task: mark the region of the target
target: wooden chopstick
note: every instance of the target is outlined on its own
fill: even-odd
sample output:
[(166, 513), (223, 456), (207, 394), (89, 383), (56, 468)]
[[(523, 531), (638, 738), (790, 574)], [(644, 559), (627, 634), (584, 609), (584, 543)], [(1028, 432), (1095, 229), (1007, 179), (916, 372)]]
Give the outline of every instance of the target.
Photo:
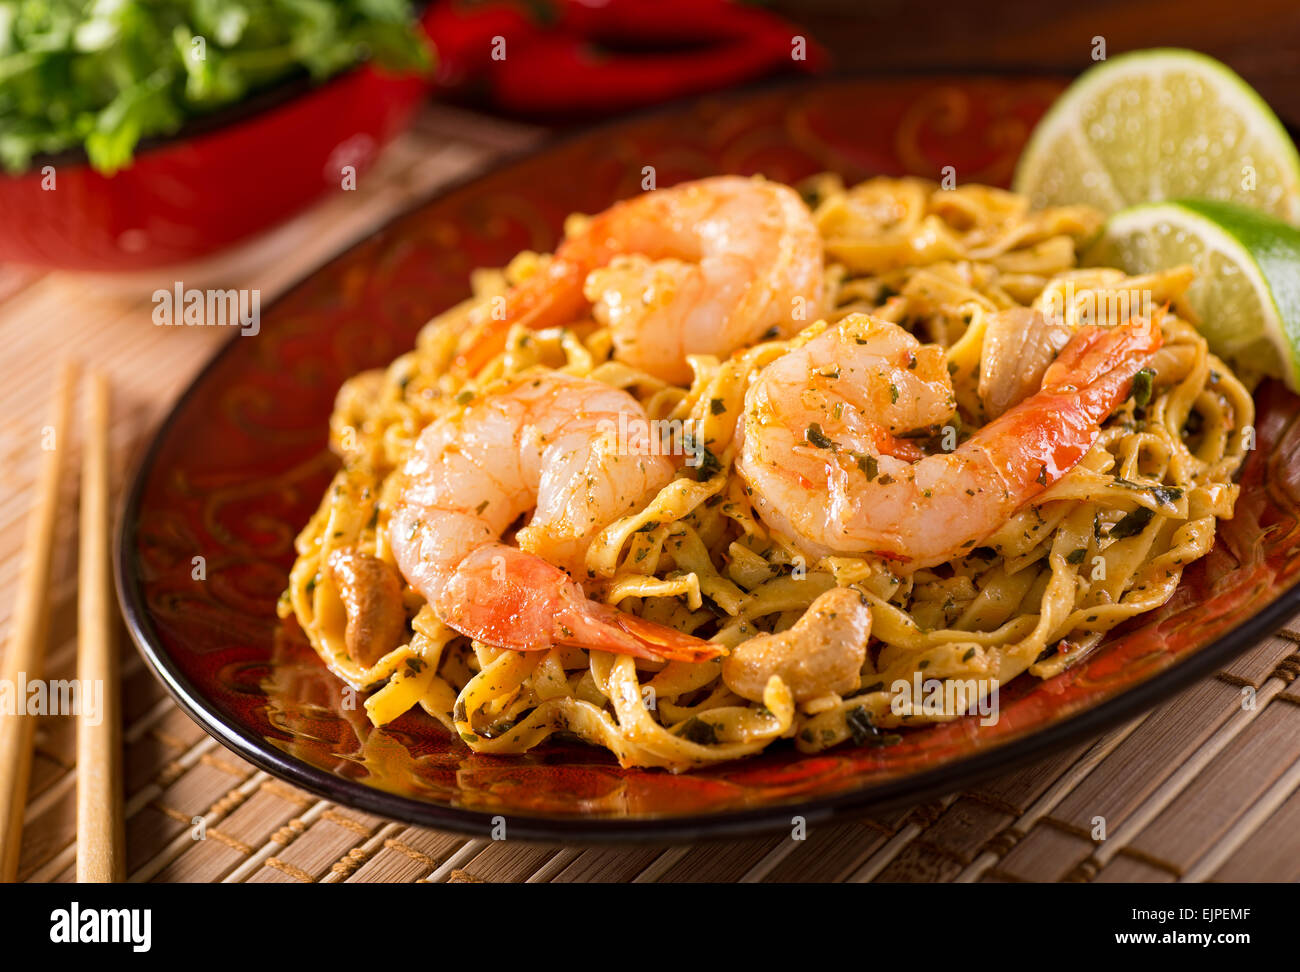
[(33, 734), (37, 717), (25, 714), (25, 698), (18, 697), (19, 682), (41, 678), (49, 615), (49, 582), (61, 476), (68, 447), (69, 418), (76, 379), (76, 366), (70, 362), (63, 364), (52, 406), (51, 422), (42, 430), (39, 447), (46, 449), (38, 479), (35, 505), (28, 517), (23, 566), (11, 637), (0, 672), (14, 696), (15, 714), (0, 716), (0, 881), (16, 881), (20, 852), (20, 843), (32, 757)]
[[(124, 860), (118, 667), (112, 624), (112, 597), (109, 570), (109, 433), (110, 399), (108, 382), (102, 374), (91, 374), (84, 404), (79, 563), (78, 631), (78, 676), (83, 702), (77, 729), (77, 882), (117, 882), (124, 879)], [(87, 712), (88, 697), (99, 703)]]

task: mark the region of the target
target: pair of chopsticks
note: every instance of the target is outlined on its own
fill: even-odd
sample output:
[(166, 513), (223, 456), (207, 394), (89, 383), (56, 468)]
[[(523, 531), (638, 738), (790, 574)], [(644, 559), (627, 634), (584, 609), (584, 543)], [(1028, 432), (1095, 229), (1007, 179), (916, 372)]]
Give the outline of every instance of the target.
[[(89, 374), (83, 412), (78, 597), (78, 681), (82, 694), (77, 730), (77, 881), (84, 882), (118, 882), (125, 876), (121, 778), (120, 718), (117, 661), (114, 647), (109, 566), (109, 387), (104, 375)], [(11, 638), (0, 671), (15, 701), (15, 714), (0, 714), (0, 881), (11, 882), (17, 879), (22, 827), (32, 760), (36, 717), (26, 713), (26, 699), (18, 697), (18, 686), (41, 678), (48, 630), (50, 575), (60, 487), (68, 445), (77, 369), (72, 363), (63, 365), (41, 445), (45, 453), (37, 485), (36, 503), (28, 518), (23, 567)], [(92, 724), (87, 688), (102, 684), (102, 700)]]

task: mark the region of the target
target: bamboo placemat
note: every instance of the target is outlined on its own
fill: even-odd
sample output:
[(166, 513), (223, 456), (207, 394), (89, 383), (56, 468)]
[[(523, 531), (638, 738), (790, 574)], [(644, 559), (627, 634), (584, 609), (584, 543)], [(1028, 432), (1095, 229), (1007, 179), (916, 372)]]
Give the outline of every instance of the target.
[[(1101, 737), (970, 790), (859, 821), (813, 825), (802, 841), (785, 834), (745, 841), (662, 848), (595, 849), (475, 840), (399, 824), (330, 804), (262, 773), (221, 747), (178, 709), (119, 630), (123, 685), (127, 867), (130, 880), (219, 882), (694, 881), (1150, 881), (1205, 880), (1294, 881), (1300, 876), (1300, 622), (1290, 626), (1153, 712)], [(150, 324), (148, 295), (158, 286), (156, 274), (110, 279), (0, 267), (0, 342), (9, 352), (0, 395), (0, 640), (9, 634), (25, 516), (32, 502), (44, 408), (57, 360), (70, 349), (111, 376), (115, 399), (112, 450), (115, 488), (171, 403), (226, 335), (216, 328), (155, 328)], [(220, 259), (175, 271), (188, 285), (259, 288), (267, 302), (309, 270), (423, 196), (539, 139), (539, 131), (432, 106), (413, 131), (396, 142), (354, 193), (340, 194), (271, 234)], [(75, 724), (71, 717), (46, 717), (38, 729), (19, 874), (30, 881), (71, 881), (75, 876)], [(76, 477), (67, 477), (55, 555), (47, 678), (75, 676)]]

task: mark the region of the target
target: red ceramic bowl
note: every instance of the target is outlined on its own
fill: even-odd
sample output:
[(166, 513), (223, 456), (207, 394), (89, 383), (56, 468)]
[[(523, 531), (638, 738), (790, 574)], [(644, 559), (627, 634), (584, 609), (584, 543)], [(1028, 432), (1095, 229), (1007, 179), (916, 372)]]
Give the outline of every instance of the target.
[[(80, 151), (38, 161), (32, 170), (18, 177), (0, 176), (0, 210), (4, 215), (0, 239), (0, 260), (52, 268), (103, 271), (132, 270), (177, 263), (200, 257), (283, 220), (329, 190), (341, 188), (344, 164), (363, 170), (383, 146), (408, 124), (429, 86), (423, 79), (386, 75), (369, 67), (357, 68), (316, 88), (303, 81), (291, 82), (183, 128), (176, 137), (143, 142), (132, 166), (109, 178), (93, 171)], [(53, 166), (54, 189), (45, 188), (45, 166)]]

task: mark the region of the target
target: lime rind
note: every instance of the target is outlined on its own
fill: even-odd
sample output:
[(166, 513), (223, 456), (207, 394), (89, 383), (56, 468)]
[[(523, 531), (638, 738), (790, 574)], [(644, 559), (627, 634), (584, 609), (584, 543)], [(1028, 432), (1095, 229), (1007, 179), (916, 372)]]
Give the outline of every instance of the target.
[[(1158, 48), (1121, 54), (1100, 63), (1082, 74), (1046, 113), (1032, 133), (1019, 160), (1013, 182), (1015, 190), (1032, 196), (1059, 165), (1060, 153), (1068, 148), (1074, 155), (1088, 160), (1084, 176), (1096, 184), (1071, 186), (1070, 199), (1050, 198), (1052, 202), (1087, 202), (1109, 211), (1171, 194), (1156, 182), (1160, 167), (1151, 172), (1152, 183), (1143, 191), (1125, 194), (1115, 183), (1110, 167), (1099, 158), (1081, 123), (1088, 108), (1099, 102), (1104, 92), (1145, 87), (1162, 76), (1179, 73), (1210, 79), (1214, 94), (1240, 123), (1254, 145), (1262, 149), (1260, 164), (1265, 160), (1277, 167), (1281, 185), (1275, 214), (1294, 222), (1300, 220), (1300, 154), (1281, 123), (1259, 94), (1226, 65), (1198, 52), (1174, 48)], [(1259, 196), (1239, 196), (1238, 201), (1258, 204)], [(1140, 159), (1136, 159), (1130, 178), (1141, 169)], [(1133, 138), (1151, 138), (1150, 133), (1138, 132)]]

